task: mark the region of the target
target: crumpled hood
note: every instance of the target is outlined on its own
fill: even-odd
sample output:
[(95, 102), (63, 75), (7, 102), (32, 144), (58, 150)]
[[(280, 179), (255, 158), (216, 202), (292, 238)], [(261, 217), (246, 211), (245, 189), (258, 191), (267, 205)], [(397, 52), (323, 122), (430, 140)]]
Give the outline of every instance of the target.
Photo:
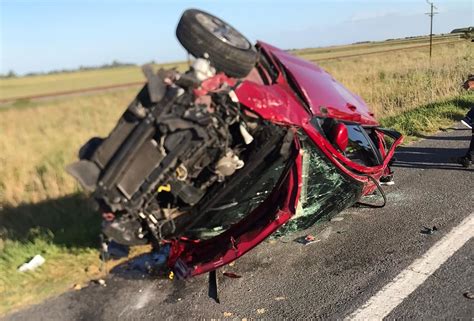
[(351, 92), (324, 70), (318, 66), (314, 64), (294, 56), (282, 50), (262, 42), (257, 42), (261, 47), (278, 61), (284, 68), (288, 76), (292, 77), (295, 83), (308, 104), (314, 115), (334, 118), (347, 121), (351, 121), (367, 125), (378, 125), (373, 113), (369, 109), (367, 105), (362, 98)]

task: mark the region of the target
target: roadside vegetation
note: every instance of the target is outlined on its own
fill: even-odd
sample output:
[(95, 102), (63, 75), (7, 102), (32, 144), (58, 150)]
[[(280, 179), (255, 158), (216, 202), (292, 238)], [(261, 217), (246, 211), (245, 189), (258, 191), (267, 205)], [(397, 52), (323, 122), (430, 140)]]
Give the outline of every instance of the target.
[[(75, 90), (81, 90), (90, 88), (110, 86), (145, 81), (145, 79), (141, 70), (140, 66), (127, 66), (123, 67), (119, 67), (100, 69), (82, 69), (78, 71), (69, 71), (62, 73), (41, 74), (32, 76), (22, 77), (13, 77), (0, 79), (0, 101), (6, 99), (29, 96), (33, 96)], [(175, 68), (181, 69), (187, 64), (183, 62), (159, 65), (164, 68)]]
[[(408, 110), (424, 105), (456, 97), (465, 91), (460, 87), (469, 73), (473, 73), (474, 59), (473, 43), (466, 41), (461, 42), (442, 45), (433, 48), (433, 56), (430, 63), (427, 48), (391, 52), (383, 54), (349, 58), (338, 60), (323, 61), (319, 64), (337, 79), (352, 91), (360, 95), (369, 105), (378, 118), (396, 115)], [(311, 60), (317, 62), (316, 58)]]
[[(123, 110), (136, 93), (137, 87), (109, 92), (34, 102), (22, 99), (7, 107), (0, 108), (0, 315), (19, 307), (39, 301), (101, 274), (98, 247), (99, 218), (74, 180), (64, 172), (64, 167), (76, 158), (78, 148), (91, 136), (104, 136), (112, 129)], [(398, 51), (359, 57), (321, 61), (320, 65), (350, 89), (363, 97), (372, 108), (384, 126), (393, 127), (412, 137), (421, 137), (459, 120), (474, 102), (474, 97), (463, 92), (460, 87), (464, 78), (473, 71), (474, 61), (473, 44), (467, 41), (434, 46), (431, 64), (428, 58), (427, 48)], [(139, 68), (134, 67), (118, 68), (0, 80), (0, 98), (39, 94), (49, 91), (60, 91), (143, 80)], [(46, 257), (46, 263), (33, 273), (19, 273), (16, 268), (37, 253)], [(318, 50), (305, 49), (297, 53), (315, 62), (319, 61)], [(350, 53), (349, 46), (344, 46), (346, 54)]]
[[(408, 110), (396, 115), (382, 118), (380, 120), (381, 125), (387, 128), (392, 128), (402, 133), (406, 138), (405, 143), (422, 138), (426, 138), (426, 134), (435, 133), (433, 132), (448, 130), (453, 123), (463, 118), (467, 112), (474, 104), (474, 95), (466, 93), (455, 98), (443, 100), (437, 102), (431, 103), (412, 109)], [(466, 150), (461, 150), (459, 156), (463, 154)]]

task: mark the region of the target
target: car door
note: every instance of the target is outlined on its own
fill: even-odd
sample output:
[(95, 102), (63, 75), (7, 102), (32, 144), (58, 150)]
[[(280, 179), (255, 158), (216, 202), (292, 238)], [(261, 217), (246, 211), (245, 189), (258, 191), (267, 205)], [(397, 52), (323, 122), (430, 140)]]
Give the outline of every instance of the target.
[[(386, 172), (389, 164), (392, 159), (396, 147), (402, 142), (403, 138), (401, 134), (395, 131), (374, 126), (362, 126), (361, 124), (341, 121), (330, 118), (315, 117), (311, 121), (305, 128), (305, 130), (311, 138), (319, 147), (323, 152), (327, 156), (342, 170), (354, 178), (365, 181), (368, 175), (378, 178)], [(333, 128), (337, 126), (341, 127), (341, 123), (345, 129), (347, 138), (347, 143), (341, 148), (340, 144), (336, 141), (339, 137), (335, 138)]]

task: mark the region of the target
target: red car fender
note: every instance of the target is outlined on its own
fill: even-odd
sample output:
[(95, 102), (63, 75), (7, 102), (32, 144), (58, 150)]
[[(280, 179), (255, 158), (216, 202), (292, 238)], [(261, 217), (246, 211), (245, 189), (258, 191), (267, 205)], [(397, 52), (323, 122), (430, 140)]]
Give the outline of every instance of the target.
[(250, 81), (244, 81), (235, 89), (235, 93), (240, 103), (250, 109), (261, 117), (272, 122), (287, 125), (295, 125), (301, 128), (301, 124), (309, 120), (310, 117), (307, 111), (303, 108), (286, 83), (269, 85), (262, 85), (254, 83)]

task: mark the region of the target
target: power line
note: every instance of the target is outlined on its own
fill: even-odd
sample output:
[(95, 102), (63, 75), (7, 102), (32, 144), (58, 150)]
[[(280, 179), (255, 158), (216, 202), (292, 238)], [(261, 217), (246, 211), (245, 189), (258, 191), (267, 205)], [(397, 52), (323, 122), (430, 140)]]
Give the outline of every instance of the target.
[(438, 12), (434, 12), (434, 9), (438, 9), (435, 5), (434, 7), (434, 3), (427, 0), (425, 1), (430, 5), (431, 9), (429, 13), (425, 13), (430, 16), (430, 59), (431, 61), (432, 51), (432, 45), (433, 27), (433, 18), (435, 14), (438, 14)]

